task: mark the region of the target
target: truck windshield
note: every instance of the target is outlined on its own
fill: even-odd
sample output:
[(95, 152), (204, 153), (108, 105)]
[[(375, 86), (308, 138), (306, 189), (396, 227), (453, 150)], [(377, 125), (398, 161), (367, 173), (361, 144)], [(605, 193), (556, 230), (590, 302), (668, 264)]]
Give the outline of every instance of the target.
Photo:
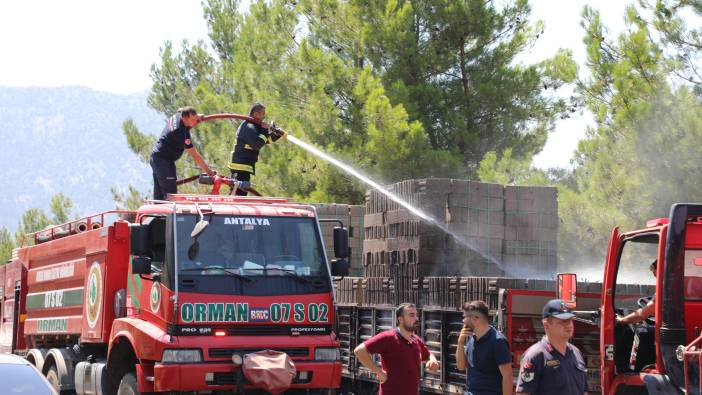
[(197, 215), (182, 215), (177, 218), (177, 238), (179, 272), (191, 274), (232, 276), (291, 276), (302, 277), (327, 276), (327, 271), (323, 251), (315, 222), (313, 218), (235, 216), (209, 215), (205, 214), (205, 218), (210, 224), (197, 238), (193, 239), (191, 233), (199, 219)]

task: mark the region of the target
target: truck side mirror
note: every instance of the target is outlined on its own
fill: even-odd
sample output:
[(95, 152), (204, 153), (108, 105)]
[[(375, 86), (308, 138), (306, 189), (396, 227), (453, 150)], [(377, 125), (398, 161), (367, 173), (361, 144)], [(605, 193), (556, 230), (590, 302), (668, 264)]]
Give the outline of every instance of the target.
[(131, 262), (132, 268), (132, 273), (142, 275), (151, 275), (151, 259), (147, 257), (139, 256), (141, 257), (133, 257)]
[(558, 298), (562, 300), (572, 309), (576, 307), (577, 279), (577, 275), (570, 273), (559, 273), (557, 277), (557, 294)]
[(150, 246), (150, 228), (149, 224), (129, 224), (130, 236), (130, 254), (132, 255), (139, 256), (148, 255), (151, 249)]
[(348, 276), (349, 272), (349, 264), (348, 260), (341, 258), (343, 259), (338, 259), (332, 260), (332, 276), (341, 277)]
[(348, 230), (344, 228), (340, 227), (334, 227), (333, 231), (334, 249), (334, 254), (336, 258), (347, 258), (349, 254), (348, 253), (348, 246), (349, 242), (348, 238)]
[(209, 221), (202, 219), (200, 219), (196, 224), (191, 233), (191, 238), (194, 240), (201, 235), (204, 231), (209, 225)]

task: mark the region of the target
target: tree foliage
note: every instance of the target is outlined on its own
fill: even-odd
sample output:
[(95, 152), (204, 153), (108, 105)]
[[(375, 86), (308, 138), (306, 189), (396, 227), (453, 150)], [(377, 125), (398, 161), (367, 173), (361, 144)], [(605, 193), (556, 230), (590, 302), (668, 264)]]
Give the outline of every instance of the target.
[(481, 181), (509, 185), (520, 185), (543, 186), (552, 184), (553, 180), (549, 176), (548, 172), (533, 167), (531, 157), (519, 160), (513, 157), (511, 148), (506, 148), (499, 157), (495, 151), (488, 152), (480, 163), (477, 175)]
[(144, 196), (138, 189), (130, 185), (126, 191), (122, 191), (116, 188), (112, 188), (111, 192), (116, 205), (116, 210), (125, 210), (134, 211), (138, 209), (144, 202), (148, 196)]
[[(52, 225), (57, 225), (68, 222), (70, 218), (74, 216), (71, 212), (72, 208), (72, 200), (61, 192), (51, 197), (50, 210), (51, 218), (43, 209), (35, 208), (29, 208), (23, 214), (20, 220), (19, 226), (15, 233), (15, 244), (10, 249), (23, 244), (23, 241), (27, 242), (25, 235), (36, 232)], [(0, 251), (3, 247), (3, 239), (1, 229), (0, 232)]]
[[(178, 51), (170, 41), (163, 44), (159, 62), (151, 67), (152, 86), (147, 104), (165, 117), (187, 104), (206, 114), (229, 112), (246, 114), (254, 101), (266, 103), (268, 115), (297, 137), (350, 164), (382, 182), (424, 177), (476, 177), (484, 181), (522, 185), (557, 185), (559, 192), (561, 262), (601, 264), (612, 227), (639, 228), (649, 218), (666, 216), (672, 202), (700, 200), (702, 164), (697, 146), (702, 134), (702, 73), (699, 69), (702, 31), (688, 16), (702, 17), (701, 0), (642, 0), (625, 10), (626, 30), (617, 36), (610, 34), (596, 10), (586, 6), (581, 17), (587, 58), (584, 73), (575, 66), (569, 50), (560, 50), (552, 57), (531, 65), (520, 64), (517, 58), (537, 40), (543, 28), (540, 22), (529, 24), (530, 10), (528, 0), (510, 0), (502, 2), (434, 0), (258, 0), (242, 11), (239, 0), (204, 0), (203, 13), (209, 28), (208, 41), (182, 42)], [(265, 195), (287, 195), (302, 200), (361, 203), (366, 186), (292, 144), (281, 141), (263, 149), (254, 182)], [(557, 119), (568, 117), (580, 105), (595, 118), (578, 147), (569, 169), (538, 170), (532, 164), (532, 156), (541, 150)], [(207, 161), (225, 174), (238, 122), (218, 121), (201, 124), (193, 133), (194, 143)], [(69, 198), (59, 194), (52, 199), (52, 219), (39, 209), (26, 210), (15, 237), (70, 218)], [(156, 131), (141, 132), (130, 119), (122, 125), (129, 147), (147, 164)], [(112, 190), (118, 208), (136, 209), (146, 197), (132, 187), (125, 191)], [(0, 259), (12, 249), (8, 231), (0, 228)], [(187, 159), (178, 162), (179, 178), (199, 172)], [(182, 192), (207, 192), (206, 186), (180, 186)], [(574, 88), (574, 98), (564, 97), (561, 88), (568, 83)]]
[[(702, 94), (702, 28), (696, 27), (695, 23), (702, 14), (702, 0), (657, 0), (653, 3), (640, 0), (641, 6), (653, 13), (651, 24), (662, 37), (661, 43), (671, 55), (667, 59), (673, 75), (690, 84), (698, 95)], [(697, 17), (697, 19), (691, 18), (686, 19), (684, 15)]]
[(50, 212), (54, 215), (50, 222), (53, 224), (61, 224), (69, 221), (71, 209), (72, 209), (72, 202), (70, 198), (66, 196), (62, 193), (58, 193), (52, 197), (50, 205)]
[(9, 230), (4, 227), (0, 227), (0, 266), (6, 264), (11, 257), (13, 248), (15, 247), (14, 241)]
[[(572, 168), (545, 172), (532, 167), (530, 158), (514, 158), (510, 150), (487, 152), (477, 173), (482, 180), (527, 185), (556, 184), (559, 190), (559, 250), (561, 263), (575, 269), (587, 264), (600, 268), (612, 229), (617, 225), (629, 230), (642, 227), (648, 219), (667, 216), (671, 205), (676, 202), (697, 201), (702, 194), (702, 187), (695, 181), (701, 174), (702, 162), (695, 144), (702, 136), (702, 109), (699, 72), (701, 30), (694, 25), (687, 25), (684, 12), (702, 15), (701, 2), (692, 0), (658, 0), (653, 3), (641, 0), (637, 6), (628, 6), (624, 16), (627, 30), (614, 37), (603, 24), (598, 11), (586, 6), (581, 17), (587, 58), (585, 77), (575, 78), (576, 102), (581, 103), (594, 117), (594, 124), (587, 129), (585, 138), (579, 142), (572, 164)], [(572, 71), (566, 67), (560, 71), (570, 76)]]
[(20, 225), (15, 234), (16, 245), (22, 245), (24, 240), (25, 235), (41, 230), (50, 225), (50, 219), (42, 209), (34, 208), (30, 208), (25, 211), (20, 221)]
[(578, 92), (585, 105), (595, 115), (595, 125), (588, 129), (585, 139), (579, 143), (574, 161), (573, 184), (560, 186), (561, 250), (571, 255), (601, 262), (612, 228), (620, 224), (624, 230), (642, 227), (647, 219), (667, 216), (671, 203), (700, 200), (702, 189), (694, 180), (702, 174), (702, 163), (694, 142), (702, 138), (702, 109), (694, 83), (681, 83), (679, 78), (685, 67), (676, 61), (683, 52), (669, 52), (670, 47), (678, 44), (673, 39), (681, 36), (662, 34), (654, 29), (664, 28), (661, 2), (657, 2), (656, 24), (646, 20), (647, 11), (645, 2), (640, 7), (629, 6), (626, 11), (627, 31), (615, 38), (608, 37), (598, 12), (589, 8), (584, 9), (583, 19), (590, 77), (578, 82)]
[[(511, 149), (515, 159), (523, 159), (540, 150), (556, 118), (571, 111), (571, 103), (550, 92), (575, 77), (575, 66), (566, 51), (532, 66), (515, 62), (516, 56), (530, 46), (538, 36), (543, 26), (528, 24), (530, 9), (527, 0), (516, 0), (497, 5), (492, 2), (432, 0), (411, 1), (393, 0), (374, 1), (348, 0), (256, 1), (243, 13), (237, 0), (211, 0), (203, 2), (204, 15), (209, 27), (209, 42), (182, 43), (180, 53), (168, 42), (163, 46), (160, 63), (153, 66), (149, 106), (167, 116), (183, 105), (194, 105), (202, 113), (232, 112), (247, 113), (252, 102), (264, 101), (269, 115), (296, 136), (349, 163), (383, 182), (430, 176), (474, 177), (484, 153)], [(366, 187), (293, 145), (281, 142), (263, 149), (255, 180), (263, 193), (307, 199), (360, 203)], [(237, 125), (229, 122), (213, 122), (200, 125), (192, 135), (199, 150), (220, 172), (225, 172)], [(131, 148), (146, 162), (152, 140), (127, 121), (123, 127)], [(182, 160), (177, 169), (180, 176), (191, 174)]]

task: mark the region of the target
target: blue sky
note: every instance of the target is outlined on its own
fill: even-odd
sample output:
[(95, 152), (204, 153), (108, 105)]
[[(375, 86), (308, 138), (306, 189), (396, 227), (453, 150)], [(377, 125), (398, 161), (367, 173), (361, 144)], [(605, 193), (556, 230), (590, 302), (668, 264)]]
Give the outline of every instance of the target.
[[(0, 86), (36, 86), (40, 87), (79, 86), (120, 94), (127, 94), (150, 89), (151, 84), (149, 74), (151, 65), (158, 61), (160, 49), (167, 40), (177, 44), (186, 39), (193, 42), (199, 39), (207, 39), (207, 28), (203, 18), (200, 0), (97, 1), (79, 0), (23, 0), (3, 3), (3, 22), (0, 26), (0, 35), (3, 39), (3, 60), (0, 64)], [(571, 48), (577, 61), (582, 64), (585, 58), (580, 24), (580, 14), (584, 5), (588, 4), (601, 11), (605, 23), (614, 32), (622, 31), (624, 6), (630, 1), (594, 0), (532, 0), (533, 16), (545, 22), (545, 31), (533, 49), (523, 55), (522, 60), (526, 63), (534, 62), (552, 55), (559, 48)], [(567, 166), (578, 141), (582, 137), (590, 118), (587, 113), (559, 123), (555, 132), (551, 134), (544, 151), (535, 158), (535, 164), (539, 167)]]

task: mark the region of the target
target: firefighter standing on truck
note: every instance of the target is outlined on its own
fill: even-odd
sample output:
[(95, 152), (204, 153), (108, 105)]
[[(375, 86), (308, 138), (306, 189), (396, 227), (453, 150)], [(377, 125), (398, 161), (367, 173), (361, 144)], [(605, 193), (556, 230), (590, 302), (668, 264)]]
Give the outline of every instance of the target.
[[(239, 127), (236, 133), (236, 139), (229, 166), (231, 173), (231, 177), (239, 181), (250, 182), (251, 175), (255, 173), (255, 165), (258, 159), (260, 149), (266, 144), (269, 144), (287, 136), (286, 132), (269, 125), (263, 121), (266, 114), (265, 106), (260, 103), (256, 103), (252, 107), (248, 115), (253, 118), (255, 122), (244, 121)], [(238, 188), (235, 195), (244, 196), (248, 195), (245, 190)]]
[(190, 129), (198, 125), (201, 118), (194, 107), (189, 106), (178, 109), (176, 113), (168, 119), (167, 124), (153, 147), (150, 159), (150, 164), (153, 170), (154, 190), (153, 196), (155, 200), (165, 200), (168, 194), (177, 194), (175, 161), (179, 159), (185, 151), (189, 154), (200, 168), (209, 175), (215, 175), (192, 144)]

